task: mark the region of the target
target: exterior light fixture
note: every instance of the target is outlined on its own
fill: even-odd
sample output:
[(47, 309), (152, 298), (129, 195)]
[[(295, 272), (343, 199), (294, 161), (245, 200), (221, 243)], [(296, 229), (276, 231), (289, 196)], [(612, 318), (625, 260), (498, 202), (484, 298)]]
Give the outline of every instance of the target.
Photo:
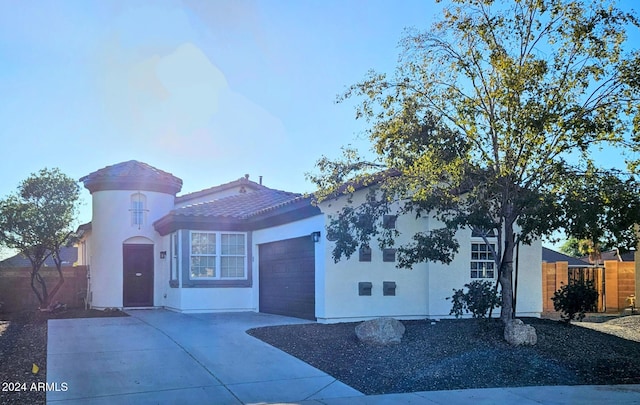
[(166, 257), (166, 253), (168, 252), (164, 251), (160, 251), (160, 259), (165, 259)]
[(316, 232), (311, 233), (311, 236), (314, 243), (318, 243), (320, 240), (321, 235), (320, 231), (316, 231)]

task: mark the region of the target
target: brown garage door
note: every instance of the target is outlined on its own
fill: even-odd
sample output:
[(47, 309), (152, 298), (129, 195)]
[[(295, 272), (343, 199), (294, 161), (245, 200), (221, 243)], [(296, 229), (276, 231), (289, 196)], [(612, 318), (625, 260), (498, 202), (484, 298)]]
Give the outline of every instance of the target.
[(259, 248), (259, 303), (261, 312), (296, 317), (306, 319), (315, 320), (315, 246), (312, 237), (304, 237), (263, 244)]

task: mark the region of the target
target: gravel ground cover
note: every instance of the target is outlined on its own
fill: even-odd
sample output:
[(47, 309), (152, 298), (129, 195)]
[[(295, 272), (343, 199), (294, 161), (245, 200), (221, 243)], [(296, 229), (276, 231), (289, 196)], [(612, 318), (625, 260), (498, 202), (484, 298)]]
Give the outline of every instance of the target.
[[(129, 316), (119, 311), (106, 311), (75, 309), (69, 309), (52, 313), (29, 311), (14, 313), (0, 313), (0, 404), (44, 404), (46, 400), (46, 387), (42, 385), (46, 382), (46, 372), (47, 320), (52, 319)], [(33, 363), (40, 368), (37, 373), (33, 373)]]
[(523, 320), (537, 329), (538, 345), (531, 347), (511, 347), (502, 338), (503, 326), (498, 320), (486, 322), (475, 320), (405, 321), (406, 333), (400, 345), (372, 346), (359, 342), (354, 331), (356, 323), (326, 325), (310, 324), (268, 327), (249, 330), (249, 334), (301, 359), (368, 395), (390, 393), (458, 389), (521, 386), (599, 384), (639, 384), (640, 380), (637, 366), (640, 362), (640, 343), (609, 334), (619, 328), (626, 329), (627, 333), (637, 335), (640, 324), (640, 315), (597, 324), (602, 328), (610, 324), (608, 333), (574, 325), (567, 326), (557, 321), (531, 318)]

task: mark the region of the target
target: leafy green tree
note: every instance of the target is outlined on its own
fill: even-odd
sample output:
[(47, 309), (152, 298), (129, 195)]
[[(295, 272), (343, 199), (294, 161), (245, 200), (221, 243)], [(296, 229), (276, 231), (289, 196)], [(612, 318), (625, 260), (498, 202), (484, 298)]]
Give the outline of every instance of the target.
[[(15, 249), (28, 258), (31, 264), (31, 287), (39, 301), (41, 310), (49, 307), (64, 282), (61, 266), (60, 249), (66, 243), (73, 231), (71, 227), (77, 212), (79, 196), (79, 187), (75, 180), (62, 173), (56, 168), (50, 170), (45, 168), (20, 183), (16, 194), (11, 195), (0, 201), (0, 243), (10, 248)], [(42, 265), (49, 256), (53, 257), (58, 275), (58, 283), (49, 291), (46, 281), (40, 272)]]
[(572, 236), (568, 242), (572, 244), (581, 256), (598, 256), (599, 252), (618, 248), (623, 251), (628, 251), (635, 248), (638, 244), (638, 235), (635, 228), (636, 224), (640, 224), (640, 186), (633, 176), (627, 175), (614, 171), (595, 171), (591, 168), (581, 176), (569, 176), (561, 187), (562, 204), (564, 213), (563, 226), (566, 233)]
[[(560, 246), (559, 251), (569, 256), (576, 257), (587, 257), (592, 263), (596, 263), (599, 259), (603, 250), (610, 250), (606, 247), (603, 249), (599, 242), (595, 242), (589, 239), (578, 239), (575, 237), (571, 236)], [(608, 244), (603, 246), (608, 246)]]
[(569, 256), (576, 257), (580, 257), (585, 255), (583, 245), (581, 241), (574, 237), (569, 237), (559, 248), (560, 252)]
[(500, 2), (489, 0), (453, 0), (433, 27), (426, 31), (409, 31), (401, 42), (402, 50), (395, 75), (371, 72), (364, 80), (349, 87), (338, 101), (354, 97), (361, 99), (355, 118), (365, 118), (371, 125), (368, 132), (375, 157), (370, 159), (347, 147), (341, 160), (322, 158), (316, 163), (320, 173), (307, 176), (319, 186), (318, 201), (342, 194), (350, 194), (362, 186), (371, 186), (365, 204), (348, 206), (330, 220), (327, 234), (337, 240), (333, 253), (335, 261), (348, 256), (375, 237), (382, 247), (393, 245), (397, 231), (379, 230), (380, 216), (390, 212), (399, 204), (398, 213), (434, 217), (443, 224), (442, 228), (414, 234), (411, 242), (397, 248), (399, 268), (423, 261), (450, 262), (459, 248), (454, 234), (461, 229), (471, 229), (486, 236), (494, 231), (498, 241), (494, 255), (502, 294), (501, 319), (505, 322), (512, 318), (513, 298), (512, 276), (515, 247), (563, 227), (567, 215), (563, 210), (567, 182), (594, 168), (592, 150), (597, 147), (623, 145), (630, 129), (639, 124), (640, 53), (627, 51), (626, 30), (637, 24), (635, 17), (610, 5), (610, 1), (521, 0)]
[(588, 239), (577, 239), (576, 237), (570, 236), (559, 248), (560, 252), (569, 256), (576, 257), (593, 256), (599, 254), (603, 250), (609, 250), (607, 247), (603, 248), (601, 247), (600, 243), (592, 241)]

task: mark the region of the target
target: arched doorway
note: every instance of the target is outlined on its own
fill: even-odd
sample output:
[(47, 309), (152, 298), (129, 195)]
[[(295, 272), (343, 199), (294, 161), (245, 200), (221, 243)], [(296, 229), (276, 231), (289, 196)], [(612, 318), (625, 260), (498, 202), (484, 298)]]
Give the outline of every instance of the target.
[(152, 244), (137, 244), (125, 243), (123, 246), (123, 307), (140, 307), (153, 306), (154, 290), (154, 261), (153, 257), (154, 247)]

